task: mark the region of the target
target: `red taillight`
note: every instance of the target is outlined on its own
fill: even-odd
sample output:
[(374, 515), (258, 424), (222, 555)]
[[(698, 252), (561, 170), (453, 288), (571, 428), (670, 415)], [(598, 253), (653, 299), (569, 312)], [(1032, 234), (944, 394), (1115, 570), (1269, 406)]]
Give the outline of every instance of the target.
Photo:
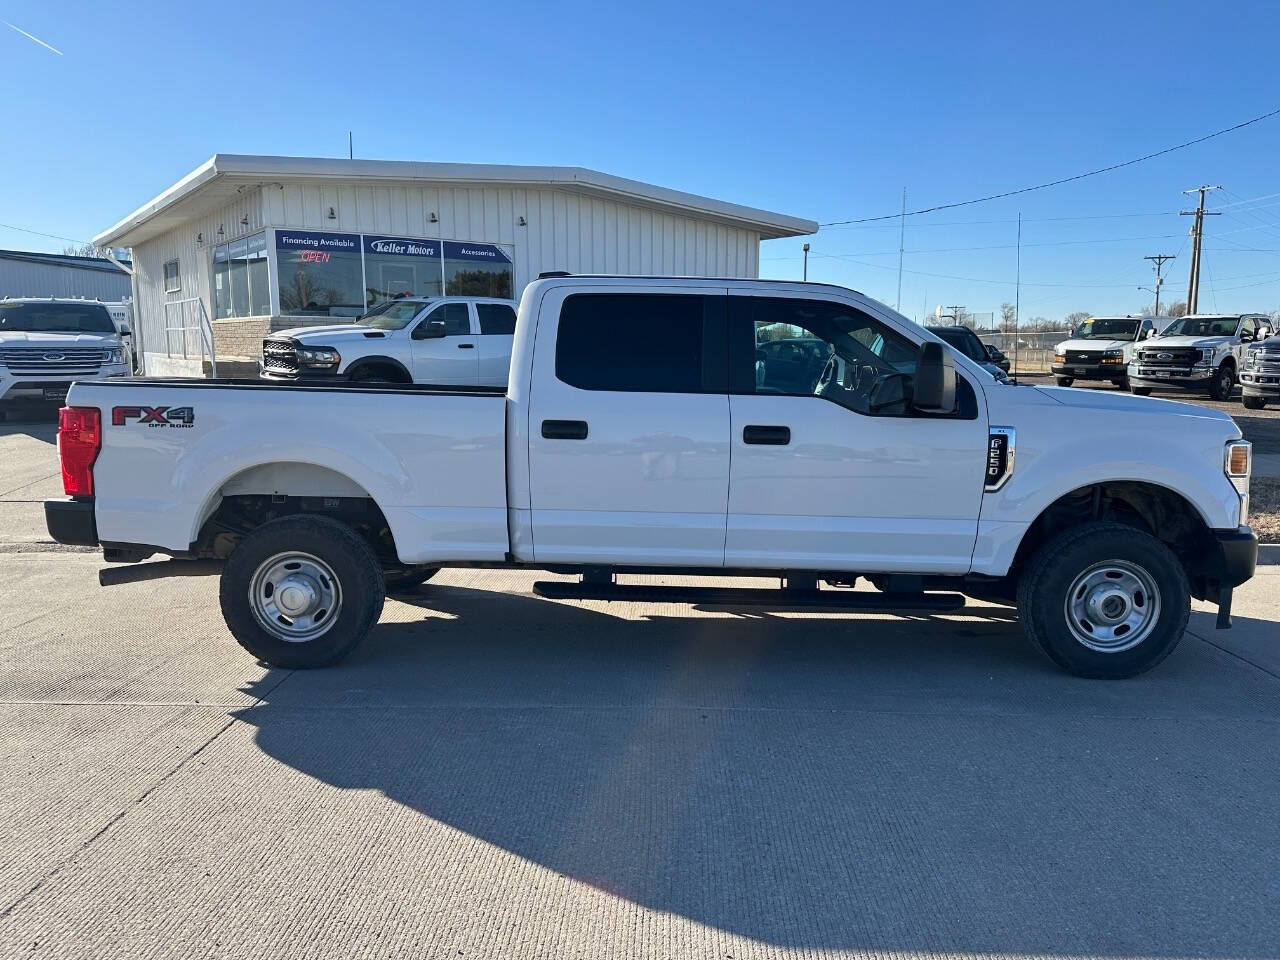
[(65, 407), (59, 410), (58, 446), (64, 490), (68, 496), (91, 496), (94, 492), (92, 468), (101, 447), (101, 419), (99, 411), (95, 408)]

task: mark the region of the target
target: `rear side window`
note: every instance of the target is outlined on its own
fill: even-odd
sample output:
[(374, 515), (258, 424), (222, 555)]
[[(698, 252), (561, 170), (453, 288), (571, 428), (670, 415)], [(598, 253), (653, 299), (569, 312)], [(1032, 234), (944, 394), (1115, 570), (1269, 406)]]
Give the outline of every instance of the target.
[(516, 319), (516, 314), (514, 309), (507, 305), (501, 304), (482, 304), (476, 305), (480, 326), (480, 334), (485, 335), (510, 335), (514, 334)]
[[(704, 359), (705, 323), (706, 301), (718, 299), (723, 321), (723, 299), (692, 295), (578, 294), (567, 297), (561, 310), (556, 349), (556, 376), (563, 382), (585, 390), (670, 393), (704, 393)], [(719, 352), (723, 360), (724, 345), (721, 339)]]

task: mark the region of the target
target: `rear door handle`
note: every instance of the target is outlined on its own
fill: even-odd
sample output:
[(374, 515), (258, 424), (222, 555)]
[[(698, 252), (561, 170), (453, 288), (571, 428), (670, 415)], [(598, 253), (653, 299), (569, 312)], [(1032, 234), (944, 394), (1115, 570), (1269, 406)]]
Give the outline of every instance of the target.
[(588, 425), (586, 421), (574, 420), (543, 420), (541, 426), (541, 436), (546, 439), (584, 440), (588, 437)]
[(457, 345), (458, 349), (473, 349), (475, 345), (472, 343), (460, 343)]
[(789, 445), (791, 438), (791, 434), (789, 426), (773, 425), (746, 425), (743, 429), (743, 443), (748, 444), (773, 445)]

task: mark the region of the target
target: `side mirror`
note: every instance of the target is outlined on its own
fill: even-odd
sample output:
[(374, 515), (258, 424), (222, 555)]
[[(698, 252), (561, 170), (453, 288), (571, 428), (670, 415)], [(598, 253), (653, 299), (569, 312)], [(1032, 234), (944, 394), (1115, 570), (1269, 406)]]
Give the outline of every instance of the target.
[(1149, 328), (1144, 332), (1143, 339), (1150, 339), (1155, 337), (1158, 335), (1158, 331), (1153, 327)]
[(1253, 333), (1246, 331), (1242, 331), (1240, 335), (1240, 343), (1252, 343), (1255, 338)]
[(132, 333), (131, 327), (126, 323), (121, 322), (118, 327), (118, 331), (121, 336), (130, 336)]
[(921, 345), (916, 366), (912, 403), (914, 408), (923, 412), (938, 413), (951, 413), (955, 407), (956, 383), (954, 365), (949, 349), (937, 342), (926, 342)]
[(985, 344), (984, 346), (987, 358), (991, 360), (995, 360), (999, 354), (999, 350), (993, 345), (989, 344)]
[(413, 339), (431, 339), (444, 338), (446, 335), (446, 326), (444, 320), (427, 320), (416, 327), (413, 334)]

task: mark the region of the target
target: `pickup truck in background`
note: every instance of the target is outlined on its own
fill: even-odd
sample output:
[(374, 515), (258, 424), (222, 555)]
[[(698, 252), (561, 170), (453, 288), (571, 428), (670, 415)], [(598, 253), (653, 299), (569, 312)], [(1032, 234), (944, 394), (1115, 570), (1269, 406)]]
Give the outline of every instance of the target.
[(405, 297), (382, 302), (353, 323), (293, 328), (273, 334), (262, 341), (261, 377), (270, 380), (375, 383), (423, 383), (506, 387), (516, 316), (516, 302), (494, 298), (464, 297)]
[(107, 308), (101, 302), (80, 299), (31, 298), (0, 299), (0, 421), (10, 411), (65, 398), (73, 381), (89, 381), (130, 376), (128, 352)]
[[(1192, 596), (1219, 603), (1219, 626), (1228, 626), (1232, 589), (1253, 575), (1258, 543), (1247, 525), (1251, 448), (1230, 418), (1219, 411), (1132, 397), (996, 382), (983, 368), (891, 309), (850, 289), (791, 282), (554, 276), (530, 283), (521, 300), (507, 388), (160, 380), (76, 384), (61, 415), (59, 445), (66, 498), (45, 502), (47, 525), (57, 542), (102, 546), (107, 561), (139, 561), (153, 554), (224, 559), (219, 598), (229, 630), (252, 656), (284, 667), (321, 667), (349, 653), (377, 623), (387, 584), (423, 581), (444, 565), (543, 568), (581, 580), (538, 581), (534, 591), (547, 597), (786, 605), (839, 610), (937, 611), (961, 608), (965, 595), (1017, 606), (1027, 637), (1055, 663), (1082, 677), (1129, 677), (1162, 661), (1183, 636)], [(617, 581), (636, 572), (779, 577), (784, 590), (666, 586)], [(862, 577), (876, 589), (849, 590)]]
[(1008, 380), (1009, 365), (1007, 360), (1003, 365), (992, 357), (987, 347), (971, 328), (961, 325), (950, 326), (927, 326), (927, 330), (967, 358), (980, 366), (997, 381), (1004, 382)]
[(1240, 376), (1243, 406), (1248, 409), (1263, 409), (1269, 401), (1280, 401), (1280, 335), (1274, 335), (1249, 346)]
[(1128, 367), (1130, 389), (1135, 394), (1147, 397), (1155, 387), (1179, 389), (1206, 393), (1211, 399), (1221, 401), (1229, 399), (1233, 391), (1248, 345), (1270, 335), (1270, 317), (1260, 314), (1212, 315), (1196, 314), (1176, 319), (1156, 337), (1142, 343), (1134, 353)]
[(1129, 390), (1128, 366), (1138, 344), (1157, 335), (1160, 321), (1169, 322), (1169, 318), (1135, 317), (1093, 317), (1083, 321), (1072, 332), (1070, 338), (1057, 344), (1051, 369), (1058, 386), (1069, 387), (1076, 379), (1097, 380), (1109, 380), (1118, 387)]

